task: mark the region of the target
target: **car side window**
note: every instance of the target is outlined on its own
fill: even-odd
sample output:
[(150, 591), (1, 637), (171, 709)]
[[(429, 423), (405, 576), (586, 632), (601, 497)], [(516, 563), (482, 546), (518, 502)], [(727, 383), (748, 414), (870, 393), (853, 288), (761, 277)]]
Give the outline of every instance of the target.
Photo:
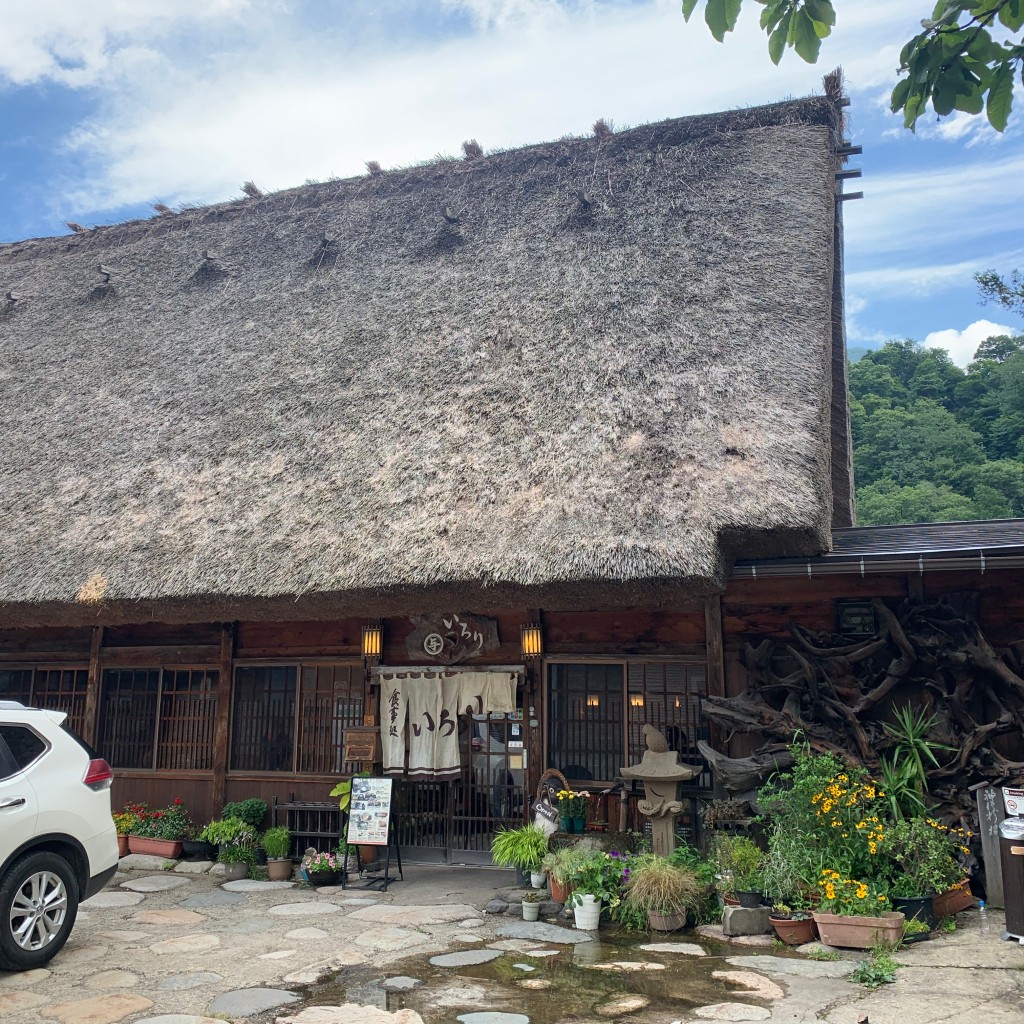
[(1, 735), (0, 738), (0, 782), (14, 775), (18, 770), (17, 766), (9, 752)]
[(14, 770), (10, 774), (25, 768), (35, 760), (46, 748), (44, 741), (35, 733), (26, 727), (15, 725), (0, 725), (0, 737), (4, 740), (15, 765)]

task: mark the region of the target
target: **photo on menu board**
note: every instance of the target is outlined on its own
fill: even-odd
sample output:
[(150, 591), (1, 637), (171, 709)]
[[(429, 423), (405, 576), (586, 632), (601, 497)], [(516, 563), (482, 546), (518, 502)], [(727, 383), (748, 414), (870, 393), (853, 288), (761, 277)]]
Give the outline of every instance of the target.
[(347, 842), (354, 845), (374, 845), (387, 846), (393, 782), (392, 778), (353, 777), (350, 799)]

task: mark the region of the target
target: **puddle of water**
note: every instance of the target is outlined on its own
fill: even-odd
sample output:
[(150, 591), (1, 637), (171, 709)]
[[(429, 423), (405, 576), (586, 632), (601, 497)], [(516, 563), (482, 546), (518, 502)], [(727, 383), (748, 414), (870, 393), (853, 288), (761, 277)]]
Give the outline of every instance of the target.
[[(726, 966), (718, 955), (701, 957), (643, 951), (636, 947), (651, 939), (602, 934), (602, 941), (561, 948), (557, 956), (532, 957), (528, 951), (508, 951), (489, 963), (443, 969), (429, 964), (429, 956), (412, 957), (389, 964), (386, 973), (367, 964), (347, 969), (330, 982), (311, 990), (306, 1005), (336, 1005), (347, 1001), (379, 1006), (392, 1011), (407, 1007), (416, 1010), (427, 1024), (457, 1024), (458, 1015), (484, 1010), (526, 1014), (532, 1024), (557, 1024), (596, 1014), (598, 1008), (622, 996), (639, 995), (649, 1000), (648, 1007), (627, 1019), (640, 1021), (647, 1012), (683, 1017), (695, 1007), (725, 1001), (760, 1002), (738, 988), (710, 975)], [(664, 965), (664, 969), (624, 972), (594, 969), (591, 965), (613, 961), (640, 961)], [(422, 985), (410, 991), (386, 992), (379, 984), (386, 978), (401, 975), (422, 979)], [(679, 941), (697, 942), (695, 935), (678, 935)], [(523, 986), (541, 981), (551, 985), (540, 989)], [(526, 973), (515, 964), (528, 964), (535, 969)]]

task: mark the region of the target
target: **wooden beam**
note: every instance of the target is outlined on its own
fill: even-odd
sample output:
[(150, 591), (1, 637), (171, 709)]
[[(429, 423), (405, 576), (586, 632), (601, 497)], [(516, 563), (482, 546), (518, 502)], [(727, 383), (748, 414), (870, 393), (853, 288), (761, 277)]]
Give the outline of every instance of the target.
[(924, 595), (923, 574), (919, 572), (909, 572), (907, 576), (908, 595), (912, 598), (919, 602), (924, 602)]
[(219, 656), (219, 677), (217, 715), (214, 732), (212, 802), (214, 816), (218, 816), (225, 801), (229, 751), (229, 731), (231, 704), (233, 685), (233, 664), (236, 627), (234, 623), (223, 624)]
[(706, 653), (707, 657), (707, 696), (725, 697), (724, 652), (721, 600), (719, 596), (711, 596), (705, 602)]
[[(705, 599), (705, 637), (707, 664), (706, 671), (707, 696), (712, 697), (725, 697), (726, 693), (724, 658), (724, 645), (721, 596), (715, 595)], [(709, 732), (709, 737), (713, 746), (720, 750), (726, 738), (718, 723), (711, 722)]]
[(98, 740), (98, 716), (102, 669), (101, 658), (104, 626), (96, 626), (92, 628), (84, 717), (84, 740), (94, 747)]
[(109, 667), (140, 667), (178, 665), (212, 666), (217, 664), (221, 656), (221, 645), (175, 645), (173, 646), (151, 646), (107, 647), (104, 651), (104, 664)]

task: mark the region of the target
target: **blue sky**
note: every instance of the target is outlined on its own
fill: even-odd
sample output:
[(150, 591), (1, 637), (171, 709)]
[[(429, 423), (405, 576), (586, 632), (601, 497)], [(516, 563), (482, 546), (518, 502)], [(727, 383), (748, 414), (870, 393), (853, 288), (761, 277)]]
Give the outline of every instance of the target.
[(66, 219), (92, 226), (152, 214), (151, 203), (205, 203), (237, 196), (245, 179), (269, 191), (328, 177), (360, 174), (369, 158), (391, 167), (454, 152), (471, 136), (487, 148), (504, 148), (587, 131), (598, 116), (628, 126), (670, 117), (761, 103), (820, 90), (821, 74), (842, 63), (852, 101), (850, 135), (864, 147), (862, 181), (848, 184), (867, 198), (845, 204), (849, 344), (874, 346), (891, 337), (910, 337), (948, 348), (961, 365), (988, 333), (1024, 330), (1024, 321), (996, 307), (980, 305), (971, 276), (975, 270), (1024, 268), (1024, 95), (1005, 135), (999, 137), (978, 117), (924, 118), (913, 136), (885, 106), (902, 43), (915, 31), (931, 0), (861, 0), (838, 3), (839, 24), (814, 67), (787, 53), (779, 69), (770, 64), (752, 2), (736, 34), (722, 47), (699, 22), (684, 24), (677, 0), (103, 0), (0, 0), (0, 241), (63, 233)]

